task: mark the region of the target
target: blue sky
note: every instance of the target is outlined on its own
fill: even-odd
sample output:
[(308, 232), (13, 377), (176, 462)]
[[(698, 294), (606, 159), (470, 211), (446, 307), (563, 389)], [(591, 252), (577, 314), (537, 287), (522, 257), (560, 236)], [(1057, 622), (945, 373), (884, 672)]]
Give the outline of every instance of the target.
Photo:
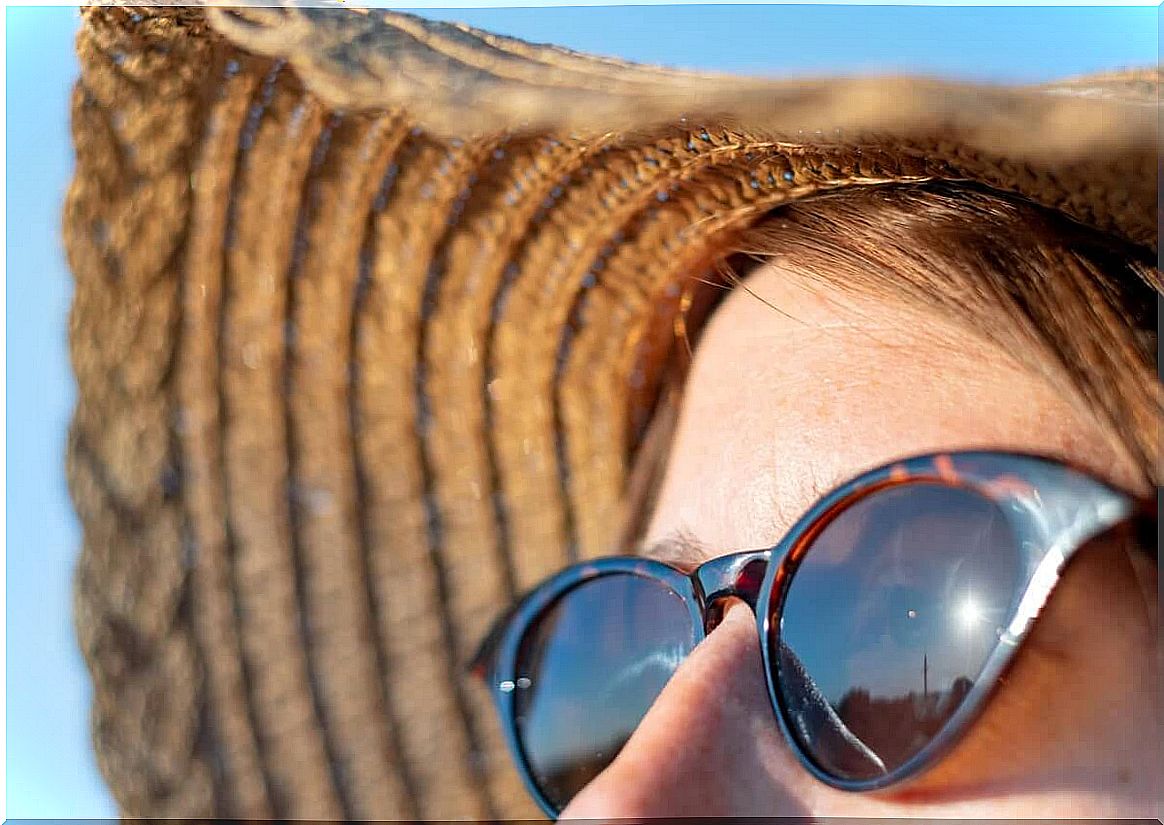
[[(73, 8), (10, 8), (6, 10), (7, 123), (7, 342), (7, 817), (110, 817), (114, 811), (90, 756), (87, 726), (88, 686), (70, 626), (70, 576), (80, 537), (66, 494), (62, 470), (63, 440), (73, 396), (65, 339), (70, 284), (57, 238), (60, 204), (71, 168), (66, 115), (69, 87), (77, 68), (70, 48), (77, 18)], [(454, 19), (515, 36), (632, 59), (686, 67), (765, 74), (906, 70), (991, 81), (1041, 81), (1062, 75), (1158, 61), (1158, 21), (1156, 8), (999, 8), (840, 6), (684, 6), (425, 10), (427, 16)]]

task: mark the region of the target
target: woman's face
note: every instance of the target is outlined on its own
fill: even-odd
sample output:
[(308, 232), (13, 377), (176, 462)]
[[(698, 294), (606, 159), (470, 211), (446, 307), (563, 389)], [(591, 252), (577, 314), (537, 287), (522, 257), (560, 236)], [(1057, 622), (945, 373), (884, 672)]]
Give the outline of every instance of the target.
[[(1155, 567), (1109, 541), (1088, 546), (1075, 558), (983, 714), (942, 762), (909, 784), (863, 795), (836, 790), (817, 781), (798, 762), (779, 731), (768, 701), (754, 616), (739, 602), (678, 670), (618, 758), (570, 803), (562, 818), (819, 815), (823, 816), (1100, 817), (1156, 815), (1160, 794), (1161, 734)], [(1112, 439), (1055, 391), (1041, 374), (924, 308), (838, 293), (793, 271), (767, 264), (725, 299), (700, 341), (660, 498), (645, 540), (647, 554), (688, 564), (740, 550), (774, 545), (804, 509), (830, 488), (866, 469), (909, 454), (975, 447), (1035, 451), (1069, 459), (1137, 492), (1134, 467)]]

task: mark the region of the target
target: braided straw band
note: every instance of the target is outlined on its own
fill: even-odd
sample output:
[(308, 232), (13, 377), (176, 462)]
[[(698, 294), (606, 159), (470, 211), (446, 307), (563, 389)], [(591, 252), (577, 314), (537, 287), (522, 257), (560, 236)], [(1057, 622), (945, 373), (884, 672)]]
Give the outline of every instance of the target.
[[(77, 44), (83, 70), (71, 105), (77, 164), (64, 213), (65, 242), (76, 281), (70, 337), (79, 395), (68, 447), (68, 482), (85, 531), (76, 581), (76, 628), (94, 683), (93, 729), (100, 765), (125, 815), (439, 819), (537, 816), (510, 764), (484, 693), (464, 681), (463, 666), (492, 616), (517, 593), (567, 562), (618, 550), (627, 475), (664, 372), (678, 354), (670, 332), (685, 286), (712, 269), (736, 234), (779, 203), (830, 187), (938, 178), (971, 179), (1021, 193), (1133, 240), (1155, 245), (1154, 109), (1110, 99), (1045, 93), (1036, 107), (1041, 129), (1018, 129), (1028, 92), (1005, 99), (987, 132), (1015, 137), (1013, 154), (974, 149), (943, 132), (904, 131), (891, 141), (792, 140), (780, 130), (751, 125), (727, 81), (631, 67), (383, 13), (160, 8), (87, 8)], [(660, 85), (708, 82), (707, 104), (732, 116), (610, 126), (644, 90), (644, 75)], [(539, 65), (559, 65), (565, 98), (598, 106), (576, 123), (538, 121), (522, 86)], [(1122, 138), (1088, 127), (1075, 154), (1058, 156), (1043, 129), (1080, 114), (1124, 117)], [(804, 100), (844, 99), (822, 85), (805, 91)], [(677, 93), (654, 95), (656, 114), (675, 104)], [(607, 82), (624, 108), (599, 104)]]

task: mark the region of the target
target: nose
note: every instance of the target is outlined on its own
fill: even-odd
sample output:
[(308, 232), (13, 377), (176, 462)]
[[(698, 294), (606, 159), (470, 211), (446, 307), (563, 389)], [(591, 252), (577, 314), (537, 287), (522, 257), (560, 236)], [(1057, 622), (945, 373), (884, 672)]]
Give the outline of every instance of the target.
[(664, 690), (617, 758), (576, 796), (561, 814), (560, 819), (600, 819), (696, 816), (805, 816), (801, 774), (808, 775), (793, 758), (779, 731), (768, 698), (754, 614), (740, 601), (730, 604), (720, 624), (695, 649), (673, 675)]

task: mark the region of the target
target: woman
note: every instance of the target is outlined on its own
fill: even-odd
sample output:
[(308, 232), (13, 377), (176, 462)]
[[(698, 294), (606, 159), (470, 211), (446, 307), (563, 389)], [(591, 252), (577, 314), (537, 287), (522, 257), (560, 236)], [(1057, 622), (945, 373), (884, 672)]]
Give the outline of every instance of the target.
[[(1159, 392), (1148, 333), (1155, 294), (1144, 282), (1115, 297), (1136, 276), (1156, 277), (1147, 258), (1112, 256), (1101, 239), (1031, 206), (973, 189), (943, 185), (840, 193), (788, 206), (747, 238), (748, 249), (772, 254), (717, 311), (700, 342), (662, 487), (646, 535), (646, 554), (690, 568), (733, 549), (772, 547), (823, 493), (859, 472), (904, 455), (983, 447), (1056, 455), (1148, 495), (1157, 482), (1158, 425), (1137, 429), (1134, 421), (1158, 422)], [(1150, 555), (1154, 533), (1138, 537), (1119, 530), (1087, 545), (1071, 565), (986, 709), (942, 760), (910, 782), (865, 795), (827, 786), (803, 767), (771, 721), (755, 618), (739, 601), (678, 669), (618, 758), (573, 798), (562, 817), (813, 814), (834, 816), (1115, 817), (1151, 810), (1159, 791), (1159, 714), (1157, 569)], [(920, 677), (924, 644), (907, 613), (937, 589), (928, 568), (983, 528), (979, 519), (920, 504), (921, 512), (898, 517), (892, 535), (877, 537), (865, 523), (838, 544), (818, 541), (805, 558), (866, 541), (869, 557), (824, 580), (843, 590), (842, 575), (867, 575), (855, 592), (824, 592), (828, 607), (798, 617), (817, 624), (799, 637), (823, 669), (825, 652), (812, 650), (834, 625), (848, 630), (870, 611), (873, 631), (836, 641), (827, 653), (850, 658), (848, 677), (876, 684), (887, 666), (896, 678), (915, 658)], [(942, 647), (928, 649), (931, 687), (938, 659), (960, 655), (962, 627), (938, 631)], [(943, 621), (962, 607), (961, 595), (936, 604)], [(986, 554), (999, 537), (975, 535), (967, 547)], [(900, 727), (888, 734), (885, 753), (903, 737)], [(872, 710), (871, 729), (892, 707)], [(974, 581), (973, 572), (958, 570), (960, 582)]]
[[(95, 682), (94, 731), (100, 765), (127, 815), (315, 818), (487, 818), (544, 812), (569, 818), (674, 815), (1142, 816), (1156, 796), (1159, 730), (1153, 489), (1159, 482), (1160, 387), (1155, 375), (1156, 144), (1151, 72), (1022, 91), (894, 79), (782, 84), (634, 67), (389, 13), (342, 10), (86, 8), (78, 47), (83, 69), (73, 106), (78, 171), (65, 210), (66, 243), (77, 282), (71, 339), (80, 395), (69, 444), (71, 490), (86, 531), (77, 580), (77, 630)], [(657, 561), (591, 561), (637, 547)], [(517, 605), (480, 649), (476, 645), (508, 603)]]

